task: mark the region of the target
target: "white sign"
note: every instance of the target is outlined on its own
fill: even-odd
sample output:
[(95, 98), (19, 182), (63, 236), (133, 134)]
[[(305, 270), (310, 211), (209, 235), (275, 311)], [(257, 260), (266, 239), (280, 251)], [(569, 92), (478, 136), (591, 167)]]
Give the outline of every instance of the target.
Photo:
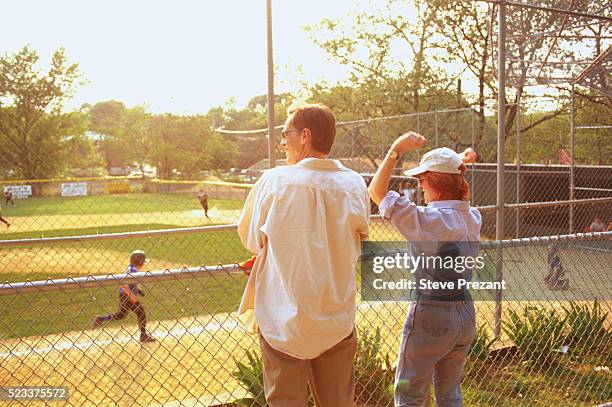
[(87, 196), (87, 182), (75, 182), (73, 183), (61, 183), (61, 196)]
[(20, 198), (18, 199), (27, 198), (31, 196), (32, 196), (32, 189), (31, 185), (12, 185), (8, 186), (4, 186), (4, 191), (2, 192), (10, 191), (12, 194), (14, 198)]

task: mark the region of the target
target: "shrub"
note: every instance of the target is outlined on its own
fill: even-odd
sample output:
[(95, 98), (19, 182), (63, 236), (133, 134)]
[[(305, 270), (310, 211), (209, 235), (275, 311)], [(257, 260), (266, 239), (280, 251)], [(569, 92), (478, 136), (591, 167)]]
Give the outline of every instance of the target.
[(555, 310), (546, 310), (533, 307), (526, 307), (523, 311), (522, 317), (514, 310), (509, 310), (509, 321), (503, 321), (503, 330), (514, 343), (523, 358), (538, 363), (547, 363), (552, 361), (553, 351), (562, 345), (564, 338), (564, 331), (566, 318), (560, 318)]
[(263, 366), (261, 358), (256, 352), (247, 351), (248, 364), (245, 364), (233, 358), (237, 368), (237, 370), (232, 372), (232, 376), (242, 384), (251, 396), (236, 400), (235, 403), (242, 406), (255, 407), (267, 407), (265, 397), (263, 379)]
[[(267, 407), (265, 396), (263, 376), (263, 364), (260, 355), (254, 351), (252, 352), (247, 350), (248, 365), (243, 363), (234, 358), (237, 370), (231, 373), (232, 377), (236, 378), (248, 392), (251, 396), (235, 400), (234, 403), (241, 406), (252, 407)], [(314, 402), (309, 392), (308, 407), (314, 406)]]
[(570, 302), (569, 307), (563, 307), (565, 312), (570, 331), (568, 335), (569, 343), (585, 348), (589, 348), (597, 344), (601, 338), (605, 337), (606, 331), (604, 324), (609, 312), (602, 311), (600, 304), (595, 300), (592, 307), (586, 304), (578, 304), (574, 302)]
[(368, 330), (361, 330), (358, 335), (357, 350), (355, 360), (356, 392), (356, 397), (358, 401), (366, 405), (387, 406), (393, 406), (393, 386), (395, 374), (390, 362), (388, 353), (384, 355), (381, 354), (382, 339), (380, 332), (380, 328), (377, 327), (375, 333), (371, 334)]
[(474, 357), (479, 360), (483, 361), (487, 360), (491, 352), (491, 347), (495, 339), (491, 338), (484, 324), (478, 327), (475, 338), (471, 345), (470, 350), (469, 356)]

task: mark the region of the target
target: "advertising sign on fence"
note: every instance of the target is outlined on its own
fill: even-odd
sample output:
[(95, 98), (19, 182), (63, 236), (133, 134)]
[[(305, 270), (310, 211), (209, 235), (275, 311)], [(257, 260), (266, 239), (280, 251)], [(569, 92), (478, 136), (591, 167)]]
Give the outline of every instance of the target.
[(61, 183), (61, 196), (87, 196), (87, 182), (73, 182), (71, 183)]
[(31, 185), (11, 185), (9, 186), (4, 186), (4, 188), (3, 192), (10, 191), (12, 194), (14, 198), (19, 198), (19, 199), (31, 197), (32, 195), (32, 189)]
[(130, 183), (127, 181), (122, 181), (116, 180), (118, 181), (110, 181), (106, 184), (107, 188), (107, 192), (110, 194), (114, 194), (129, 193), (130, 191)]

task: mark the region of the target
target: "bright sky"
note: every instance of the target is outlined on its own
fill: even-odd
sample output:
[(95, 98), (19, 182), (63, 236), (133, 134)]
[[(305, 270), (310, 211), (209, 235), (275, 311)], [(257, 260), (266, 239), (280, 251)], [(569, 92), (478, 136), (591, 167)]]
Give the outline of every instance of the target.
[[(191, 0), (141, 0), (93, 2), (78, 0), (22, 0), (3, 2), (0, 23), (0, 54), (15, 53), (27, 43), (38, 52), (46, 65), (57, 48), (64, 47), (69, 61), (79, 63), (81, 72), (89, 83), (79, 88), (75, 98), (67, 103), (67, 108), (76, 108), (82, 104), (114, 99), (123, 101), (127, 106), (146, 104), (150, 113), (169, 112), (187, 114), (206, 112), (211, 107), (224, 104), (229, 98), (235, 98), (238, 107), (242, 107), (250, 98), (267, 92), (266, 37), (266, 0), (229, 0), (217, 1)], [(275, 92), (296, 90), (300, 80), (314, 83), (322, 79), (332, 83), (347, 77), (347, 69), (327, 59), (325, 53), (309, 39), (302, 26), (319, 22), (322, 18), (342, 16), (355, 7), (354, 1), (310, 0), (306, 2), (275, 0), (273, 4), (274, 62), (278, 67)]]

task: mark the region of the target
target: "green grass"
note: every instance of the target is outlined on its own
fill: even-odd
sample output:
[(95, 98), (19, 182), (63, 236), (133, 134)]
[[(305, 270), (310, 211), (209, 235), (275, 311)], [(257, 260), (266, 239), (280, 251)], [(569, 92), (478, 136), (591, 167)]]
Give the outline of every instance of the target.
[[(61, 215), (86, 215), (140, 213), (171, 211), (185, 211), (197, 209), (202, 209), (196, 196), (191, 194), (134, 193), (134, 194), (100, 195), (77, 197), (63, 197), (33, 198), (18, 200), (15, 207), (10, 206), (5, 208), (4, 215), (11, 217)], [(210, 207), (216, 206), (225, 209), (241, 209), (243, 204), (242, 200), (225, 200), (211, 199), (209, 203)]]
[[(0, 319), (0, 339), (50, 334), (89, 329), (91, 321), (95, 315), (113, 313), (118, 310), (118, 285), (97, 288), (69, 290), (47, 293), (37, 293), (0, 297), (0, 308), (14, 310), (9, 313), (4, 313)], [(206, 277), (185, 280), (156, 282), (141, 285), (147, 295), (142, 299), (149, 322), (159, 320), (172, 320), (192, 316), (236, 311), (247, 279), (241, 275), (229, 275), (212, 278)], [(111, 322), (104, 326), (110, 327), (123, 325), (137, 332), (137, 318), (130, 312), (126, 320)]]
[(597, 404), (602, 404), (612, 399), (612, 383), (608, 377), (609, 373), (593, 371), (594, 365), (577, 365), (566, 357), (560, 359), (554, 367), (538, 369), (531, 365), (518, 362), (490, 365), (471, 360), (466, 365), (462, 387), (465, 405), (481, 407), (496, 406), (504, 407), (541, 406), (591, 406)]
[[(8, 256), (10, 252), (29, 253), (30, 264), (10, 264), (0, 273), (0, 281), (16, 282), (46, 280), (50, 274), (40, 270), (51, 266), (48, 262), (60, 260), (61, 266), (56, 266), (51, 276), (55, 279), (71, 276), (124, 273), (129, 253), (135, 249), (144, 249), (151, 260), (148, 269), (161, 269), (155, 262), (162, 262), (169, 267), (173, 264), (191, 266), (226, 264), (244, 260), (251, 256), (243, 247), (235, 230), (132, 238), (22, 246), (0, 249), (0, 256)], [(12, 310), (0, 313), (0, 338), (8, 338), (56, 333), (87, 328), (95, 314), (115, 312), (118, 305), (117, 286), (90, 289), (0, 297), (0, 310)], [(150, 321), (234, 311), (238, 305), (246, 280), (242, 275), (149, 283), (144, 285), (148, 295), (144, 300)], [(17, 201), (17, 206), (8, 208), (4, 213), (9, 218), (60, 215), (136, 214), (151, 212), (202, 210), (198, 200), (191, 194), (127, 194), (61, 198), (35, 198)], [(61, 224), (49, 225), (41, 224), (39, 230), (21, 232), (12, 228), (1, 236), (2, 240), (83, 235), (177, 228), (185, 226), (165, 223), (163, 214), (157, 218), (162, 222), (76, 228), (61, 228)], [(222, 200), (212, 199), (209, 206), (222, 210), (239, 210), (244, 203), (239, 200)], [(70, 256), (81, 251), (86, 251), (97, 256), (90, 263)], [(42, 249), (52, 252), (52, 258), (42, 260), (37, 255)], [(129, 325), (136, 324), (135, 317), (121, 323)], [(105, 258), (109, 266), (105, 267)], [(109, 325), (122, 324), (118, 322)]]
[[(91, 241), (90, 242), (56, 243), (45, 246), (56, 249), (59, 253), (63, 249), (92, 249), (99, 250), (101, 256), (120, 255), (127, 267), (128, 256), (131, 251), (137, 249), (144, 250), (152, 261), (149, 265), (149, 269), (156, 269), (154, 261), (159, 260), (192, 266), (212, 265), (233, 263), (245, 260), (252, 255), (243, 247), (235, 230), (223, 230), (219, 231), (207, 232), (179, 235), (170, 235), (124, 239)], [(0, 281), (19, 282), (28, 279), (32, 281), (36, 280), (47, 279), (49, 275), (44, 273), (25, 273), (17, 267), (15, 269), (5, 270), (0, 274)], [(79, 268), (67, 267), (65, 273), (53, 273), (54, 278), (83, 275), (95, 275), (112, 273), (117, 274), (124, 272), (124, 267), (117, 270), (93, 270), (84, 264)], [(20, 250), (35, 250), (37, 246), (21, 246)], [(70, 258), (65, 261), (71, 266)], [(141, 230), (134, 226), (134, 230)]]

